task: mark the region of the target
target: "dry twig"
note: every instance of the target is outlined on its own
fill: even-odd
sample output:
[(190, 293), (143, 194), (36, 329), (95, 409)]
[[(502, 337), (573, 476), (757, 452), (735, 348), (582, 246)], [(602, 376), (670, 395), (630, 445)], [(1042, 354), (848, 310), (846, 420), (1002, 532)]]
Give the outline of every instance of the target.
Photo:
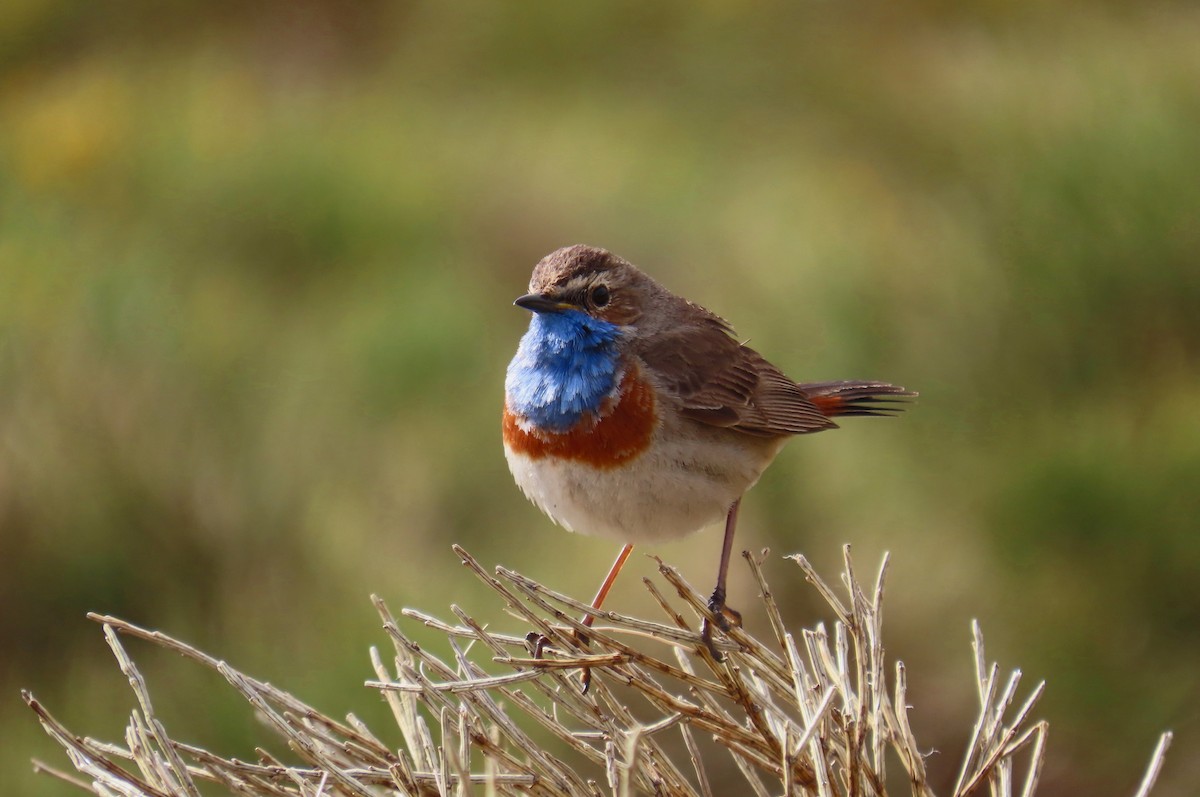
[[(721, 645), (727, 661), (716, 662), (694, 629), (707, 611), (705, 600), (672, 568), (659, 561), (659, 572), (687, 608), (681, 611), (649, 579), (646, 585), (664, 613), (666, 623), (596, 611), (597, 626), (586, 629), (576, 618), (590, 607), (503, 567), (491, 574), (462, 548), (454, 549), (471, 572), (501, 597), (507, 611), (530, 629), (529, 635), (502, 635), (454, 605), (455, 624), (412, 609), (403, 616), (446, 636), (453, 656), (443, 661), (410, 638), (381, 599), (373, 598), (395, 651), (390, 663), (371, 650), (376, 678), (366, 682), (387, 700), (405, 744), (391, 751), (355, 716), (336, 721), (295, 698), (169, 636), (109, 616), (89, 615), (103, 626), (105, 636), (137, 699), (121, 746), (72, 735), (28, 692), (24, 699), (82, 776), (78, 779), (37, 762), (37, 769), (99, 796), (199, 797), (198, 783), (209, 782), (237, 795), (466, 795), (481, 784), (489, 795), (519, 794), (552, 797), (644, 794), (713, 797), (716, 778), (706, 738), (728, 753), (745, 783), (742, 793), (863, 797), (886, 794), (888, 749), (904, 768), (912, 795), (933, 797), (922, 754), (907, 719), (907, 671), (896, 661), (890, 690), (881, 627), (886, 558), (872, 583), (860, 583), (846, 546), (841, 595), (800, 556), (791, 557), (832, 609), (833, 625), (790, 632), (761, 569), (765, 558), (746, 557), (762, 595), (773, 638), (761, 641), (736, 628)], [(174, 740), (154, 712), (147, 684), (119, 639), (122, 634), (156, 643), (218, 672), (248, 701), (300, 760), (287, 765), (261, 749), (255, 764), (229, 758)], [(1044, 758), (1047, 724), (1029, 719), (1045, 684), (1038, 684), (1014, 712), (1021, 672), (1004, 679), (984, 655), (982, 632), (972, 625), (979, 707), (952, 795), (1033, 795)], [(1165, 733), (1135, 797), (1149, 795), (1171, 739)], [(582, 695), (571, 670), (586, 666), (596, 674), (590, 694)], [(545, 729), (562, 744), (554, 750), (535, 742), (533, 728)], [(567, 763), (567, 752), (585, 763)]]

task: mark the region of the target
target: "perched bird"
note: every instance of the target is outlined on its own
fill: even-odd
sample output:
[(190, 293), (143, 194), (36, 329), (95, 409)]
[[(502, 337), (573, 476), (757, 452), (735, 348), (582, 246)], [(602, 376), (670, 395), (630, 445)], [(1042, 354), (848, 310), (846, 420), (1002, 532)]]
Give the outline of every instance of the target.
[[(524, 494), (555, 522), (572, 531), (612, 538), (625, 544), (592, 603), (598, 609), (635, 543), (673, 540), (725, 519), (726, 526), (717, 582), (708, 607), (724, 630), (741, 618), (725, 606), (725, 586), (739, 502), (791, 436), (835, 428), (834, 417), (886, 415), (899, 409), (897, 403), (917, 395), (898, 386), (876, 381), (794, 382), (754, 350), (736, 340), (727, 321), (675, 294), (621, 257), (599, 248), (577, 244), (550, 253), (534, 267), (528, 292), (514, 302), (534, 315), (507, 370), (502, 428), (506, 457), (513, 476)], [(716, 658), (711, 625), (705, 621), (702, 637)]]

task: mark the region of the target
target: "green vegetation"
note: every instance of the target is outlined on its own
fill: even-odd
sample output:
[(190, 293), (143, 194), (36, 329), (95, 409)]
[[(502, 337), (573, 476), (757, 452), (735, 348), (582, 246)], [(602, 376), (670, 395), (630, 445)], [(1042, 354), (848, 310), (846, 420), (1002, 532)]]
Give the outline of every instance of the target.
[[(613, 545), (558, 532), (512, 486), (500, 452), (498, 419), (504, 368), (527, 319), (511, 306), (541, 254), (580, 241), (609, 247), (730, 320), (764, 353), (798, 379), (879, 377), (922, 391), (921, 403), (896, 422), (866, 420), (791, 444), (744, 504), (740, 544), (806, 555), (824, 570), (850, 541), (866, 562), (892, 551), (888, 654), (910, 664), (914, 735), (942, 752), (928, 762), (938, 792), (956, 776), (967, 678), (962, 629), (978, 616), (994, 657), (1050, 684), (1042, 710), (1052, 729), (1043, 787), (1055, 793), (1129, 793), (1161, 728), (1179, 731), (1157, 794), (1200, 778), (1195, 732), (1200, 650), (1200, 421), (1200, 16), (1191, 4), (818, 3), (605, 5), (448, 3), (107, 3), (19, 0), (0, 9), (0, 696), (0, 773), (16, 794), (63, 794), (63, 785), (29, 774), (28, 758), (56, 755), (16, 693), (27, 686), (74, 730), (108, 738), (132, 702), (85, 612), (99, 611), (172, 633), (337, 715), (387, 716), (377, 694), (352, 685), (372, 675), (365, 649), (379, 639), (367, 593), (428, 610), (489, 605), (449, 551), (451, 542), (573, 594), (585, 594), (613, 556)], [(138, 660), (173, 736), (248, 758), (264, 735), (216, 679), (151, 654)], [(697, 584), (711, 579), (719, 541), (711, 532), (658, 550)], [(636, 574), (614, 594), (614, 609), (646, 607)], [(777, 598), (802, 615), (810, 597), (783, 585)], [(729, 603), (751, 603), (755, 586), (735, 577)]]

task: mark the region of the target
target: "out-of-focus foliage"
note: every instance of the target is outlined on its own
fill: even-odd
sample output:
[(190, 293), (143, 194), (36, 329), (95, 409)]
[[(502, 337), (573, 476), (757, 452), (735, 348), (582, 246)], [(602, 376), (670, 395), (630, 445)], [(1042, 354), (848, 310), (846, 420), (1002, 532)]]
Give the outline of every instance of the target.
[[(53, 755), (15, 691), (29, 686), (73, 726), (107, 736), (129, 704), (86, 609), (165, 628), (336, 713), (382, 711), (372, 694), (346, 686), (370, 675), (365, 648), (378, 640), (367, 593), (430, 609), (479, 599), (449, 552), (451, 541), (580, 595), (603, 572), (614, 546), (555, 531), (512, 487), (499, 449), (498, 418), (503, 371), (526, 319), (510, 305), (542, 253), (575, 241), (609, 246), (730, 320), (768, 356), (799, 379), (882, 377), (922, 391), (921, 403), (898, 422), (863, 421), (791, 444), (747, 500), (740, 543), (834, 563), (842, 543), (893, 552), (888, 649), (926, 677), (911, 684), (917, 736), (937, 742), (971, 715), (961, 650), (973, 615), (990, 631), (993, 655), (1048, 680), (1049, 785), (1062, 793), (1128, 793), (1161, 727), (1179, 731), (1159, 793), (1199, 778), (1200, 634), (1200, 134), (1200, 15), (1192, 3), (704, 3), (616, 4), (111, 2), (11, 0), (0, 5), (0, 694), (0, 771), (16, 793), (62, 794), (61, 785), (26, 775), (28, 757)], [(262, 735), (214, 685), (152, 655), (142, 662), (173, 735), (247, 757)], [(719, 540), (712, 532), (657, 550), (702, 584), (711, 579)], [(612, 598), (619, 609), (645, 600), (633, 575)], [(949, 781), (960, 750), (944, 749), (929, 768)], [(750, 579), (736, 570), (731, 604), (750, 603)]]

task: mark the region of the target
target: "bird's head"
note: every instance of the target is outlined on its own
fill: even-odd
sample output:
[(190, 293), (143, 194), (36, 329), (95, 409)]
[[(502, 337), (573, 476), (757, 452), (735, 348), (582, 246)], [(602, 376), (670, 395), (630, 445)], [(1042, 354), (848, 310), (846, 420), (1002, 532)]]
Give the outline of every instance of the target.
[(576, 311), (617, 326), (633, 326), (642, 317), (649, 294), (653, 291), (653, 282), (632, 264), (604, 249), (583, 245), (576, 245), (556, 250), (545, 257), (535, 266), (529, 285), (529, 293), (516, 299), (515, 305), (539, 314)]

